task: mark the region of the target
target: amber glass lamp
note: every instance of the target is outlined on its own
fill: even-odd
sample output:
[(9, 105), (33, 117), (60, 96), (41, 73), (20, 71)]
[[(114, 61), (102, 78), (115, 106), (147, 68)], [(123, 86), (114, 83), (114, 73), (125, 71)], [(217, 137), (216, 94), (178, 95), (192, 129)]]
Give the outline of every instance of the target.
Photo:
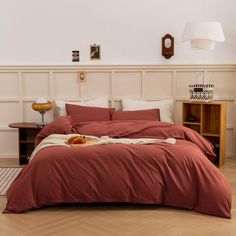
[(45, 113), (53, 108), (53, 106), (52, 102), (48, 101), (45, 99), (38, 99), (36, 102), (32, 103), (32, 109), (39, 112), (41, 114), (42, 118), (41, 122), (36, 123), (41, 126), (45, 126), (47, 124), (44, 119), (44, 117)]

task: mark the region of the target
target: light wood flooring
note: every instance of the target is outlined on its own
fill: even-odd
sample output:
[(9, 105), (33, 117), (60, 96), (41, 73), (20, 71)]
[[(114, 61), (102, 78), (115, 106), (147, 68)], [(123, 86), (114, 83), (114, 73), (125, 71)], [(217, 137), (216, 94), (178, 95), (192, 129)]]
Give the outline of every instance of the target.
[[(72, 236), (76, 235), (83, 236), (137, 236), (194, 236), (198, 235), (205, 236), (236, 236), (236, 158), (232, 159), (228, 159), (227, 162), (221, 169), (227, 178), (233, 190), (233, 202), (232, 213), (233, 217), (230, 220), (217, 217), (204, 215), (190, 211), (170, 208), (149, 206), (125, 206), (111, 205), (107, 206), (101, 205), (97, 206), (87, 206), (79, 205), (55, 207), (47, 208), (22, 214), (0, 214), (0, 236)], [(0, 166), (17, 166), (17, 160), (8, 160), (0, 159)], [(0, 198), (0, 211), (4, 209), (6, 202), (6, 198)]]

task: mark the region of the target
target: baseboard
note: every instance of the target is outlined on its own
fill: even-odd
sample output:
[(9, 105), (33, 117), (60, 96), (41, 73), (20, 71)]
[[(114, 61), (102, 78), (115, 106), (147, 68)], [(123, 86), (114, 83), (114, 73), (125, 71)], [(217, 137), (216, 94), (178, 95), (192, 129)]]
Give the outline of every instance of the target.
[(19, 159), (18, 154), (9, 154), (11, 155), (7, 154), (0, 154), (0, 159)]
[(234, 158), (235, 156), (235, 154), (233, 153), (228, 152), (227, 154), (226, 152), (226, 158)]

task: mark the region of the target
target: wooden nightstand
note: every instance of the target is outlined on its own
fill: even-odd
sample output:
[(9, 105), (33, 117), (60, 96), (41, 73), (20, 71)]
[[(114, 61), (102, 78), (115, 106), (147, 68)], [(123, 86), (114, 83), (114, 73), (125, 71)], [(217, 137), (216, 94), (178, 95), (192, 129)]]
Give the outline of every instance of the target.
[(29, 158), (34, 149), (34, 144), (36, 136), (43, 127), (39, 126), (35, 123), (13, 123), (8, 125), (10, 126), (8, 127), (14, 128), (18, 128), (18, 135), (19, 155), (19, 163), (20, 165), (24, 165), (28, 163)]
[(226, 101), (214, 101), (212, 102), (183, 102), (183, 125), (195, 130), (207, 139), (212, 143), (214, 147), (214, 151), (217, 157), (215, 163), (218, 166), (222, 166), (225, 162), (225, 147), (226, 125)]

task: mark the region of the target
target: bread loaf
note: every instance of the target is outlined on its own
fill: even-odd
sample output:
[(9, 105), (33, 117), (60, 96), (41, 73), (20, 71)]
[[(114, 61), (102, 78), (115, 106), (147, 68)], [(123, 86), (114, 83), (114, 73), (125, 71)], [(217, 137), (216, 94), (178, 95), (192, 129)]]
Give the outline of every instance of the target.
[(86, 139), (85, 136), (73, 136), (75, 137), (70, 137), (72, 138), (68, 139), (67, 143), (70, 144), (82, 144), (86, 143)]

